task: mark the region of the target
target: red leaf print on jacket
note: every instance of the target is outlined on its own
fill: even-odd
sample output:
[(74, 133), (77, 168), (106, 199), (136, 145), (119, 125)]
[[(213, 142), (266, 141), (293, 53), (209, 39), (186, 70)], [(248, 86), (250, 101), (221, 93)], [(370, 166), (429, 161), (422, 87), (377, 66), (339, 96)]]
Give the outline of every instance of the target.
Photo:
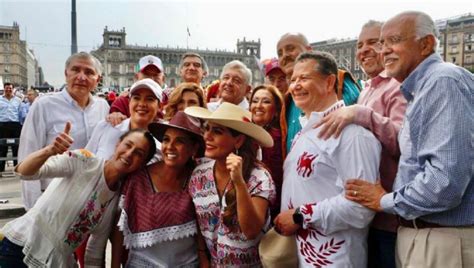
[(297, 165), (298, 165), (297, 169), (297, 173), (301, 176), (305, 177), (309, 177), (312, 173), (313, 171), (312, 164), (314, 159), (319, 155), (314, 155), (307, 153), (309, 152), (305, 152), (299, 157), (298, 161)]

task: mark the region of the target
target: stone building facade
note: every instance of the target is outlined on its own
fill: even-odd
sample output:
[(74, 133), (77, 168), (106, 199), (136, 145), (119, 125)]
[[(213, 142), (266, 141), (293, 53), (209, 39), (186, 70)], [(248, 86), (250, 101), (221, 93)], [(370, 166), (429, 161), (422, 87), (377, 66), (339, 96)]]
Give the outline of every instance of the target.
[(227, 63), (233, 60), (240, 60), (252, 70), (253, 80), (253, 84), (255, 85), (263, 82), (263, 77), (256, 61), (260, 56), (260, 49), (261, 45), (260, 40), (256, 41), (237, 40), (236, 52), (232, 52), (220, 50), (205, 50), (165, 47), (133, 46), (127, 44), (125, 28), (117, 31), (110, 30), (106, 26), (103, 33), (103, 42), (98, 49), (90, 52), (100, 60), (104, 67), (102, 87), (107, 88), (113, 88), (119, 90), (129, 87), (133, 84), (136, 65), (141, 57), (148, 55), (154, 55), (158, 57), (162, 60), (165, 72), (167, 85), (173, 87), (180, 83), (179, 70), (178, 66), (182, 55), (187, 52), (192, 52), (200, 54), (206, 61), (209, 67), (209, 72), (202, 84), (204, 86), (219, 78), (223, 66)]
[(474, 73), (474, 14), (470, 13), (469, 14), (461, 15), (454, 18), (437, 21), (437, 25), (440, 31), (440, 37), (439, 52), (445, 61), (464, 67)]
[(0, 26), (0, 75), (3, 79), (4, 83), (8, 82), (13, 84), (15, 86), (28, 87), (27, 59), (26, 41), (20, 40), (20, 31), (19, 26), (15, 21), (12, 26)]
[(348, 39), (333, 39), (317, 42), (312, 43), (310, 44), (313, 50), (324, 51), (332, 54), (335, 58), (337, 62), (339, 68), (347, 70), (351, 72), (356, 79), (366, 80), (366, 75), (360, 67), (356, 59), (356, 54), (357, 38), (350, 38)]

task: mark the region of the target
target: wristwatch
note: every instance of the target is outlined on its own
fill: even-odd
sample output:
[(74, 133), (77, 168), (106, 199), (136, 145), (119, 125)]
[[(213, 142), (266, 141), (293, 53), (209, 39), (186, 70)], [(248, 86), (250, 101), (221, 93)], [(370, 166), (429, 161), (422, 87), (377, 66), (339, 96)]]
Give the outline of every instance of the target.
[(294, 223), (299, 225), (302, 226), (303, 226), (303, 222), (304, 218), (302, 213), (301, 212), (299, 207), (298, 206), (293, 214), (293, 219)]

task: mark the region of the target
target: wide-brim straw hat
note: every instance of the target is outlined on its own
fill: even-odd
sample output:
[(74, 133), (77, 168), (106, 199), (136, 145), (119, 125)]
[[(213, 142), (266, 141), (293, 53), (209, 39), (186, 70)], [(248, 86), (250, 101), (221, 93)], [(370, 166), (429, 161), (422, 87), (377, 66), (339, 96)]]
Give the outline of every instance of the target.
[(252, 138), (262, 146), (265, 147), (273, 147), (273, 140), (270, 134), (263, 128), (251, 122), (251, 113), (236, 105), (224, 101), (213, 113), (205, 108), (197, 107), (189, 107), (185, 109), (185, 113), (191, 116), (202, 119), (233, 129)]
[(169, 122), (161, 121), (163, 122), (153, 123), (149, 124), (148, 129), (153, 135), (157, 139), (161, 142), (163, 141), (163, 137), (167, 129), (172, 128), (178, 129), (184, 131), (195, 138), (199, 144), (198, 157), (204, 156), (204, 142), (203, 137), (201, 131), (200, 123), (198, 119), (192, 118), (181, 111), (178, 111), (171, 119)]

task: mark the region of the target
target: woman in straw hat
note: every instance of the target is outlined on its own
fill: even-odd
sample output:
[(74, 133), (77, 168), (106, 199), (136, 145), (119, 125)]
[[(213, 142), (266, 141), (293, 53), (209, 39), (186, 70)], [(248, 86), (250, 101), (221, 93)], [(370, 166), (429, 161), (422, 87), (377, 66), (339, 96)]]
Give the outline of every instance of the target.
[[(206, 247), (201, 237), (198, 247), (196, 217), (192, 200), (187, 190), (188, 181), (195, 166), (194, 156), (202, 156), (204, 145), (201, 133), (199, 120), (190, 118), (183, 112), (179, 112), (167, 123), (153, 123), (149, 125), (149, 129), (162, 144), (163, 160), (143, 168), (130, 175), (122, 190), (120, 205), (122, 211), (118, 225), (123, 234), (120, 243), (125, 245), (129, 249), (128, 260), (126, 267), (195, 267), (208, 262), (204, 251), (200, 252), (196, 249)], [(113, 264), (118, 264), (117, 258), (122, 254), (115, 253)]]
[(206, 148), (205, 155), (208, 159), (194, 169), (189, 185), (189, 191), (192, 196), (197, 215), (198, 223), (210, 254), (212, 267), (261, 267), (258, 251), (258, 244), (262, 235), (268, 228), (270, 224), (269, 205), (275, 200), (275, 188), (269, 172), (256, 160), (256, 146), (252, 143), (256, 142), (262, 146), (267, 147), (273, 146), (272, 137), (261, 127), (251, 122), (251, 113), (235, 105), (224, 102), (214, 112), (198, 107), (191, 107), (184, 110), (187, 114), (207, 121), (204, 136)]

